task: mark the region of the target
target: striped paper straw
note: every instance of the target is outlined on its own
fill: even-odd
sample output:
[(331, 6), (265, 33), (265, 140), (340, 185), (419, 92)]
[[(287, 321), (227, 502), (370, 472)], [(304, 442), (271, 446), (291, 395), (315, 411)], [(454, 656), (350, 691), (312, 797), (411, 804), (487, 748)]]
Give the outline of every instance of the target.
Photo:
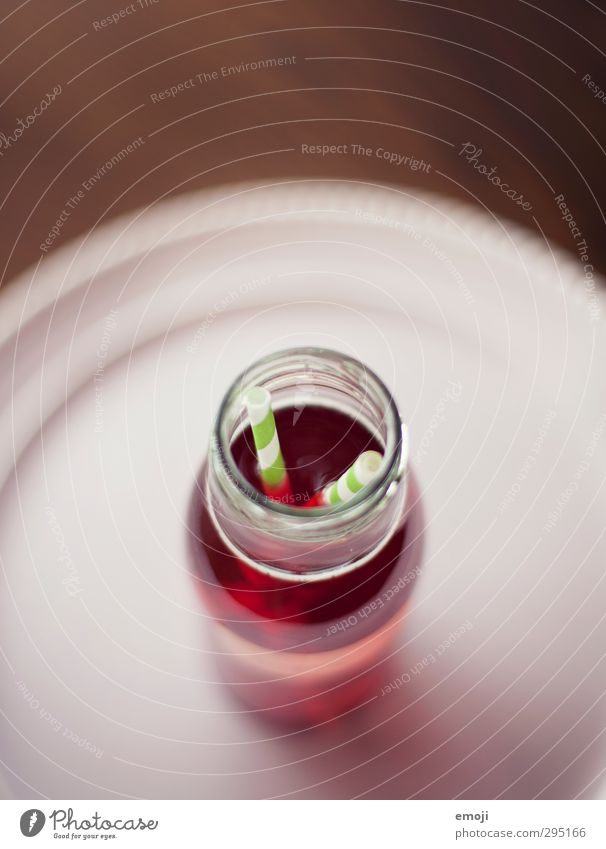
[(350, 468), (334, 482), (325, 487), (317, 496), (317, 506), (334, 506), (349, 501), (366, 485), (376, 476), (382, 462), (382, 456), (378, 451), (370, 450), (362, 453)]
[(286, 494), (290, 491), (290, 487), (280, 446), (274, 417), (271, 405), (271, 396), (269, 391), (262, 387), (254, 386), (246, 394), (244, 400), (250, 422), (258, 461), (259, 471), (264, 491), (266, 495), (275, 497), (279, 494)]

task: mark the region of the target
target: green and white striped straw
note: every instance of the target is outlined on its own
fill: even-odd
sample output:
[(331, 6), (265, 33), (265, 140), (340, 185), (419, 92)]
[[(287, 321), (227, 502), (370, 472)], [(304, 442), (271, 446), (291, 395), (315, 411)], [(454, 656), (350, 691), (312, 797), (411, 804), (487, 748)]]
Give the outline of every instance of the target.
[(334, 482), (325, 487), (320, 493), (319, 500), (322, 506), (334, 506), (349, 501), (376, 476), (382, 462), (382, 456), (378, 451), (370, 450), (362, 453), (350, 468)]
[(271, 405), (271, 394), (266, 388), (255, 386), (248, 390), (244, 398), (245, 404), (250, 422), (258, 461), (260, 475), (264, 490), (269, 495), (288, 487), (288, 480), (283, 457), (280, 447), (275, 421)]

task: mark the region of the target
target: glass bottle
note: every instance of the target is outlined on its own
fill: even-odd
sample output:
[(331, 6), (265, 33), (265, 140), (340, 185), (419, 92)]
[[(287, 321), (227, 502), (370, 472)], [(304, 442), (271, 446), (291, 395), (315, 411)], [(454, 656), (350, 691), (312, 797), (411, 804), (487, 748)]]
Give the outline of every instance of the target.
[[(379, 693), (387, 658), (396, 650), (399, 631), (414, 582), (420, 571), (423, 525), (418, 493), (408, 466), (408, 436), (393, 398), (381, 380), (359, 361), (336, 351), (313, 348), (284, 350), (258, 361), (236, 379), (224, 397), (213, 430), (209, 453), (193, 492), (190, 521), (195, 582), (213, 622), (213, 645), (224, 680), (251, 711), (263, 711), (266, 718), (307, 724), (326, 721), (371, 701)], [(275, 501), (263, 494), (255, 479), (254, 450), (241, 397), (254, 385), (269, 389), (283, 454), (294, 485), (287, 501)], [(384, 459), (376, 477), (349, 501), (335, 507), (305, 507), (305, 501), (318, 489), (337, 478), (368, 446), (380, 450)]]

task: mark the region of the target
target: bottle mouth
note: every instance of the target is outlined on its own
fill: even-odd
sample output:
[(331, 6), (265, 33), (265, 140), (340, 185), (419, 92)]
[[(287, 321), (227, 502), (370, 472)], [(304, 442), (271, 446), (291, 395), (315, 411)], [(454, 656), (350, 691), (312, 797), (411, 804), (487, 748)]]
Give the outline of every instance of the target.
[[(407, 438), (393, 397), (382, 381), (373, 371), (356, 359), (335, 350), (312, 347), (299, 347), (280, 351), (258, 360), (236, 377), (224, 397), (219, 410), (212, 438), (212, 449), (225, 478), (241, 493), (247, 505), (257, 516), (280, 517), (300, 526), (322, 523), (328, 518), (351, 517), (373, 505), (387, 493), (391, 483), (399, 478), (407, 464)], [(245, 394), (254, 386), (262, 386), (271, 392), (274, 410), (292, 406), (295, 392), (303, 405), (309, 396), (313, 404), (341, 410), (355, 420), (360, 420), (382, 445), (383, 458), (376, 476), (349, 500), (335, 506), (302, 508), (272, 499), (254, 487), (243, 474), (234, 459), (231, 447), (235, 439), (248, 424), (242, 401)]]

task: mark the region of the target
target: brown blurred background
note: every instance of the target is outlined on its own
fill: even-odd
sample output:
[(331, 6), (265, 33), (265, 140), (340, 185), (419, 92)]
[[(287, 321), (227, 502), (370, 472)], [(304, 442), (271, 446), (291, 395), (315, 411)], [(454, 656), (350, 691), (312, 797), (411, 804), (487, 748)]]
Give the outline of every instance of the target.
[[(563, 221), (554, 196), (563, 195), (597, 272), (604, 266), (604, 134), (606, 103), (595, 94), (606, 87), (606, 4), (587, 0), (506, 0), (500, 3), (442, 0), (441, 4), (408, 0), (282, 0), (231, 5), (224, 0), (79, 0), (5, 0), (0, 10), (2, 49), (0, 139), (2, 283), (45, 254), (40, 246), (56, 226), (48, 253), (107, 219), (168, 195), (235, 181), (317, 177), (392, 183), (429, 189), (478, 204), (539, 231), (574, 253), (580, 243)], [(531, 205), (530, 211), (512, 201), (459, 153), (466, 141), (483, 151), (476, 161), (492, 169)], [(423, 160), (429, 167), (414, 171), (406, 164), (391, 164), (377, 155), (378, 149)], [(304, 154), (301, 145), (347, 145), (347, 153)], [(141, 136), (141, 140), (106, 167), (105, 163)], [(372, 150), (369, 155), (354, 153), (353, 144)], [(55, 90), (54, 99), (41, 109), (45, 96)], [(264, 60), (255, 70), (244, 66)]]

